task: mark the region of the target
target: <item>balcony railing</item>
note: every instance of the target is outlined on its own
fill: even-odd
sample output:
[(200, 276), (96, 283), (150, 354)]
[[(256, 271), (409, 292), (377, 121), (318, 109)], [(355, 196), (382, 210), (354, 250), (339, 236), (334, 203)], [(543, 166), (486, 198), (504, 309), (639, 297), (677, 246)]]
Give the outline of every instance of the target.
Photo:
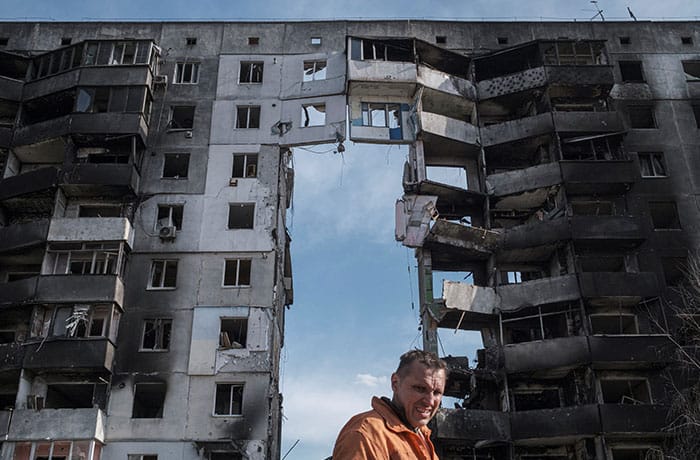
[(68, 370), (73, 371), (77, 370), (110, 373), (112, 370), (115, 348), (109, 339), (101, 337), (87, 338), (61, 338), (57, 337), (24, 344), (25, 351), (23, 363), (23, 368), (35, 370), (50, 370), (55, 372)]
[(60, 181), (62, 189), (70, 196), (113, 196), (118, 197), (129, 194), (133, 195), (137, 193), (140, 180), (140, 176), (133, 164), (92, 164), (86, 163), (73, 165), (64, 170)]
[(49, 219), (43, 219), (37, 221), (11, 225), (4, 227), (0, 227), (0, 253), (43, 244), (46, 242), (49, 225)]
[(122, 279), (117, 275), (44, 275), (40, 276), (36, 290), (36, 301), (51, 303), (98, 303), (103, 302), (110, 303), (114, 302), (121, 306), (124, 299), (124, 285)]
[(79, 409), (52, 409), (32, 410), (22, 409), (14, 411), (8, 437), (8, 441), (23, 441), (53, 439), (64, 440), (76, 439), (89, 440), (93, 439), (104, 443), (105, 433), (105, 414), (99, 408), (81, 408)]

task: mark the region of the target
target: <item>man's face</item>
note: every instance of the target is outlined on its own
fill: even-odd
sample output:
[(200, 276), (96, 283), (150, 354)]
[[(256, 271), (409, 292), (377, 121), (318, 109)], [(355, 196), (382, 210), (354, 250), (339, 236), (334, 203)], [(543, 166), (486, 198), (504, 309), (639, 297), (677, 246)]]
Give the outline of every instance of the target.
[(445, 385), (445, 371), (441, 369), (437, 370), (429, 368), (415, 360), (401, 374), (393, 373), (391, 379), (393, 394), (393, 402), (404, 411), (406, 419), (414, 428), (427, 425), (439, 408)]

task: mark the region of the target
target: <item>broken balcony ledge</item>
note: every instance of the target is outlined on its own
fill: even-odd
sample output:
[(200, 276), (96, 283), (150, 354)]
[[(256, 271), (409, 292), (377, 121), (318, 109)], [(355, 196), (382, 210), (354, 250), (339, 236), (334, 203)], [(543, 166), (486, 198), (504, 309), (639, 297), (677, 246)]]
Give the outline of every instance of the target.
[(47, 241), (47, 235), (49, 227), (49, 219), (41, 219), (31, 222), (14, 224), (4, 227), (0, 227), (0, 252), (11, 251), (43, 244)]
[(472, 100), (477, 100), (476, 87), (468, 80), (432, 68), (424, 65), (419, 64), (417, 71), (417, 83), (427, 88), (461, 98), (466, 98)]
[(423, 111), (419, 113), (419, 126), (416, 134), (424, 132), (464, 144), (475, 145), (480, 145), (478, 128), (470, 123), (461, 120), (430, 112)]
[(644, 435), (663, 436), (663, 429), (666, 424), (667, 407), (659, 405), (603, 404), (587, 404), (583, 405), (546, 409), (540, 409), (517, 412), (505, 412), (469, 409), (440, 409), (432, 422), (433, 435), (438, 439), (459, 440), (475, 443), (479, 441), (508, 442), (581, 438), (599, 435)]
[(29, 409), (18, 409), (13, 412), (7, 440), (16, 442), (23, 441), (54, 439), (76, 439), (95, 440), (103, 443), (105, 439), (105, 414), (100, 408), (46, 409), (39, 410)]
[(23, 343), (25, 350), (23, 365), (24, 369), (57, 371), (64, 370), (83, 370), (104, 373), (110, 373), (112, 369), (115, 351), (115, 346), (107, 337), (77, 338), (53, 337), (46, 340), (34, 341)]
[(44, 167), (21, 174), (4, 178), (0, 180), (0, 201), (6, 200), (49, 189), (57, 186), (59, 173), (58, 167)]

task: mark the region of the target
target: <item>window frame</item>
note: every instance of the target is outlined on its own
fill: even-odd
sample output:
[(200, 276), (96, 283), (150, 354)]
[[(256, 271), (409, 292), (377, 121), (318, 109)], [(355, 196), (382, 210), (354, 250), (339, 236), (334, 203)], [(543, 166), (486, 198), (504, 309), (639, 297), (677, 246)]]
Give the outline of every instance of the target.
[[(169, 352), (172, 341), (172, 326), (173, 322), (172, 318), (167, 318), (155, 317), (153, 318), (144, 318), (142, 321), (142, 325), (138, 352), (154, 352), (156, 353)], [(155, 330), (154, 346), (151, 348), (144, 347), (144, 342), (146, 338), (147, 329), (149, 322), (153, 324), (152, 330)], [(167, 336), (166, 333), (166, 325), (167, 327)]]
[[(223, 316), (219, 318), (219, 332), (220, 336), (218, 348), (222, 350), (239, 349), (246, 349), (248, 345), (248, 341), (247, 334), (248, 336), (249, 317)], [(244, 325), (240, 326), (241, 332), (240, 337), (230, 337), (223, 326), (224, 321), (240, 321)], [(223, 343), (223, 336), (226, 332), (226, 336), (231, 344), (238, 343), (242, 347), (226, 346)], [(240, 341), (234, 341), (235, 338), (243, 339)]]
[[(181, 62), (176, 62), (173, 80), (173, 84), (193, 85), (198, 84), (199, 80), (200, 70), (200, 62), (190, 62), (185, 61)], [(186, 70), (188, 66), (190, 67), (189, 78), (187, 81), (185, 80)]]
[[(177, 288), (178, 259), (153, 259), (151, 262), (151, 267), (149, 272), (149, 276), (147, 290), (173, 290)], [(167, 278), (166, 274), (169, 264), (174, 262), (174, 284), (171, 286), (166, 286), (165, 283)], [(163, 263), (161, 275), (160, 286), (155, 286), (153, 285), (156, 267), (158, 263)]]
[[(680, 220), (680, 215), (678, 211), (678, 207), (676, 202), (672, 200), (651, 200), (647, 203), (649, 211), (649, 216), (652, 222), (652, 227), (653, 231), (682, 231), (683, 227)], [(657, 227), (656, 225), (662, 222), (654, 222), (654, 212), (652, 209), (652, 205), (671, 205), (666, 211), (673, 210), (674, 217), (673, 222), (677, 224), (677, 226)], [(658, 211), (663, 211), (662, 209), (658, 209)]]
[(262, 84), (264, 80), (264, 61), (240, 61), (238, 84)]
[[(184, 218), (184, 203), (158, 203), (156, 209), (156, 219), (154, 225), (154, 231), (158, 232), (163, 228), (173, 226), (176, 228), (176, 231), (181, 231)], [(162, 209), (167, 208), (169, 209), (167, 218), (170, 225), (161, 225), (160, 220), (166, 218), (159, 218)], [(175, 218), (173, 220), (173, 213), (176, 208), (180, 208), (179, 215), (179, 226)]]
[[(233, 153), (232, 155), (233, 159), (231, 177), (236, 179), (251, 178), (257, 178), (259, 155), (258, 153)], [(238, 164), (242, 169), (241, 175), (236, 175), (237, 165), (236, 158), (243, 158), (243, 165)], [(254, 172), (250, 173), (252, 166)], [(254, 159), (254, 162), (250, 161)]]
[[(170, 108), (169, 119), (167, 125), (167, 130), (172, 132), (173, 131), (190, 131), (194, 129), (194, 123), (196, 112), (196, 105), (171, 105)], [(192, 109), (192, 114), (191, 122), (189, 126), (179, 126), (175, 127), (173, 126), (175, 111), (179, 109)]]
[[(667, 178), (668, 175), (663, 152), (639, 152), (637, 153), (640, 165), (640, 173), (642, 178)], [(645, 171), (650, 171), (651, 174), (645, 174)], [(657, 169), (662, 169), (662, 171), (657, 171)], [(659, 163), (660, 168), (656, 167)]]
[[(631, 105), (627, 107), (627, 111), (630, 129), (658, 129), (658, 124), (656, 118), (655, 110), (654, 106), (650, 105)], [(642, 114), (646, 116), (646, 110), (650, 116), (651, 121), (650, 125), (640, 125), (637, 123), (635, 123), (636, 119), (633, 119), (633, 112), (636, 112), (638, 114)]]
[[(164, 155), (163, 166), (160, 179), (175, 180), (187, 180), (189, 177), (189, 173), (190, 153), (165, 153)], [(168, 161), (168, 158), (175, 158), (181, 156), (186, 158), (186, 166), (185, 175), (170, 175), (166, 176), (165, 174)]]
[[(326, 104), (325, 103), (310, 103), (301, 105), (301, 117), (300, 128), (308, 128), (322, 126), (326, 126)], [(321, 114), (323, 118), (322, 122), (316, 119), (316, 116), (320, 118)], [(309, 109), (314, 110), (310, 113)], [(322, 111), (318, 109), (322, 107)]]
[[(327, 80), (327, 71), (328, 65), (326, 59), (313, 59), (311, 60), (304, 60), (302, 66), (302, 83), (310, 83), (308, 82)], [(322, 73), (322, 77), (317, 77), (318, 73)], [(311, 69), (311, 74), (306, 72)], [(321, 69), (317, 68), (322, 65)]]
[[(229, 208), (227, 226), (227, 230), (249, 230), (255, 228), (255, 217), (256, 207), (254, 202), (228, 202)], [(241, 208), (248, 207), (252, 207), (252, 218), (249, 226), (239, 227), (241, 226), (231, 226), (231, 220), (232, 218), (231, 213), (235, 206), (239, 206)]]
[[(395, 102), (361, 102), (362, 126), (367, 127), (397, 129), (402, 128), (401, 117), (401, 103)], [(374, 117), (372, 113), (381, 111), (383, 109), (384, 117), (384, 124), (375, 124)], [(392, 112), (397, 110), (399, 115), (396, 127), (391, 122)]]
[[(236, 118), (235, 129), (260, 129), (261, 109), (261, 105), (236, 105)], [(242, 123), (241, 114), (241, 110), (245, 110), (245, 123)], [(255, 115), (255, 109), (257, 109), (257, 117), (251, 117), (251, 114)]]
[[(620, 73), (621, 81), (624, 83), (646, 83), (646, 75), (645, 75), (643, 62), (640, 60), (618, 60), (618, 66)], [(639, 69), (640, 78), (630, 78), (629, 74), (627, 79), (624, 74), (631, 71), (630, 69), (626, 70), (627, 71), (623, 70), (623, 66), (625, 67), (635, 65), (637, 65), (638, 63)]]
[[(226, 258), (224, 262), (221, 287), (224, 288), (246, 288), (251, 286), (252, 264), (252, 259), (248, 258)], [(235, 272), (234, 276), (235, 280), (234, 284), (226, 284), (227, 270), (229, 263), (232, 263), (235, 262)], [(241, 262), (247, 262), (247, 266), (248, 274), (247, 272), (248, 284), (241, 284), (240, 280), (241, 278)]]
[[(215, 382), (214, 401), (212, 412), (212, 417), (239, 417), (244, 415), (244, 402), (245, 382)], [(230, 386), (229, 393), (228, 413), (217, 413), (217, 403), (220, 386)], [(233, 413), (234, 392), (234, 388), (240, 388), (240, 407), (239, 412)]]

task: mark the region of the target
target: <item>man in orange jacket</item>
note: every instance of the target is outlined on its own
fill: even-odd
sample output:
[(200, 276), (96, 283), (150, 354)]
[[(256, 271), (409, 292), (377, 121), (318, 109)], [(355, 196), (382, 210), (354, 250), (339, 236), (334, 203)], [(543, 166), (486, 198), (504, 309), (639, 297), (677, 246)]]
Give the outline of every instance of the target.
[(447, 374), (446, 364), (433, 353), (415, 350), (402, 354), (397, 370), (391, 377), (393, 399), (373, 397), (372, 402), (372, 410), (352, 417), (342, 429), (336, 442), (332, 457), (333, 460), (438, 460), (434, 447), (430, 439), (431, 432), (426, 426), (439, 409), (445, 385)]

